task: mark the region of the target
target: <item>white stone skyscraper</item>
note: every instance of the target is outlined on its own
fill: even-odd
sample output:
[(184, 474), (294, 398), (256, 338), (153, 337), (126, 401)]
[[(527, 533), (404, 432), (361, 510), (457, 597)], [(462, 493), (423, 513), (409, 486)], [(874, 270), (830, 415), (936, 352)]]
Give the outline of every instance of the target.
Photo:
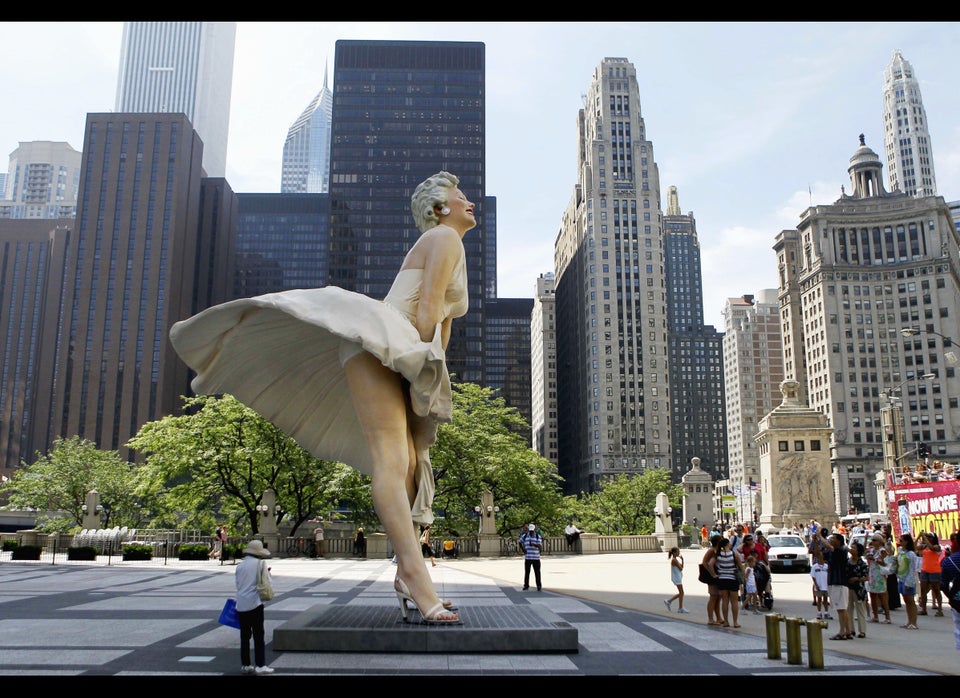
[(890, 62), (884, 72), (883, 103), (884, 141), (888, 173), (889, 187), (892, 192), (901, 191), (912, 196), (935, 196), (937, 191), (931, 141), (919, 84), (910, 63), (902, 57), (901, 49), (896, 49)]
[(722, 341), (725, 394), (726, 429), (728, 446), (729, 480), (733, 488), (740, 487), (740, 495), (737, 499), (737, 519), (748, 520), (754, 511), (759, 511), (760, 453), (754, 439), (758, 433), (760, 421), (781, 403), (780, 383), (785, 379), (777, 289), (763, 289), (756, 295), (744, 295), (738, 298), (728, 298), (723, 312), (725, 323)]
[[(797, 379), (805, 388), (803, 402), (827, 416), (835, 432), (828, 447), (833, 470), (837, 511), (878, 511), (877, 490), (873, 483), (885, 460), (884, 444), (890, 437), (881, 420), (881, 411), (895, 400), (902, 409), (904, 453), (922, 442), (930, 446), (934, 458), (955, 462), (960, 455), (960, 376), (956, 369), (956, 347), (952, 338), (960, 338), (960, 238), (947, 203), (941, 196), (911, 196), (901, 191), (887, 193), (882, 186), (882, 162), (862, 136), (849, 164), (850, 190), (831, 203), (813, 205), (801, 213), (797, 229), (780, 231), (774, 244), (779, 279), (778, 299), (786, 379)], [(803, 441), (778, 443), (780, 455), (803, 448)]]
[(327, 85), (327, 74), (325, 69), (323, 87), (289, 129), (283, 149), (281, 184), (281, 193), (325, 193), (329, 192), (330, 147), (333, 95)]
[(203, 170), (208, 177), (225, 177), (236, 29), (236, 24), (231, 22), (125, 22), (123, 30), (115, 112), (143, 112), (184, 113), (203, 142)]
[(652, 468), (672, 469), (666, 287), (658, 169), (641, 114), (636, 69), (626, 58), (604, 58), (594, 73), (577, 118), (577, 183), (562, 219), (555, 245), (558, 396), (558, 466), (566, 494), (598, 491), (601, 481), (619, 474), (633, 475)]
[(558, 460), (556, 336), (555, 292), (554, 273), (548, 272), (537, 279), (531, 323), (531, 412), (532, 448), (556, 465)]

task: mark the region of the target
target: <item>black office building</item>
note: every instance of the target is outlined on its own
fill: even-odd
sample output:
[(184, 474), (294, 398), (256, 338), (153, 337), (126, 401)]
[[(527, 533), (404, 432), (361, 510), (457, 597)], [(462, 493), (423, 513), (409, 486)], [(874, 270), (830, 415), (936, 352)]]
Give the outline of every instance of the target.
[(235, 299), (300, 288), (315, 288), (327, 285), (329, 274), (328, 256), (329, 198), (325, 193), (308, 194), (238, 193), (238, 216), (233, 283), (233, 294)]
[(380, 299), (385, 297), (406, 253), (420, 235), (410, 212), (410, 197), (417, 184), (442, 169), (460, 177), (460, 188), (474, 204), (478, 226), (464, 237), (468, 268), (470, 308), (466, 316), (454, 322), (447, 357), (454, 379), (484, 384), (484, 298), (496, 286), (490, 275), (488, 246), (495, 229), (486, 222), (485, 171), (485, 45), (478, 42), (361, 41), (343, 40), (336, 42), (330, 168), (329, 283)]

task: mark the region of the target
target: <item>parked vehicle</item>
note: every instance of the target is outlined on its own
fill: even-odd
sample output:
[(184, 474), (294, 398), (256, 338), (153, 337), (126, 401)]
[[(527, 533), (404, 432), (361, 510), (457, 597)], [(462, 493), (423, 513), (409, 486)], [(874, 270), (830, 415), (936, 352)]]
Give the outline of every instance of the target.
[(806, 544), (801, 536), (789, 533), (767, 535), (767, 540), (770, 546), (767, 554), (768, 564), (772, 572), (783, 572), (796, 570), (809, 573), (811, 567), (809, 555)]

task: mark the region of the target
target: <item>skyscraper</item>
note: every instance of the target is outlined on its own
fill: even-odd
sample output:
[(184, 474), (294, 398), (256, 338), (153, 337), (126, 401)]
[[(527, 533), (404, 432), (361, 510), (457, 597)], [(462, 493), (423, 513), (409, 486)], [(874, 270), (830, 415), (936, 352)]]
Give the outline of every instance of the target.
[(635, 67), (625, 58), (605, 58), (595, 71), (578, 117), (577, 184), (562, 220), (555, 247), (559, 426), (559, 471), (567, 494), (597, 491), (601, 479), (621, 473), (634, 474), (649, 468), (672, 469), (666, 297), (658, 169), (641, 114)]
[(410, 197), (417, 184), (442, 169), (460, 177), (460, 188), (474, 204), (478, 225), (463, 238), (467, 261), (470, 304), (467, 315), (454, 321), (446, 358), (454, 379), (484, 384), (484, 304), (486, 288), (495, 287), (487, 277), (495, 227), (488, 217), (492, 202), (485, 196), (485, 46), (478, 42), (362, 41), (339, 40), (335, 52), (330, 185), (330, 283), (377, 298), (384, 298), (406, 254), (420, 234), (410, 212)]
[(301, 288), (315, 288), (327, 285), (328, 263), (329, 197), (325, 194), (294, 194), (261, 193), (237, 195), (239, 207), (234, 270), (233, 293), (236, 298)]
[(884, 139), (890, 188), (892, 192), (901, 191), (911, 196), (935, 196), (937, 191), (931, 140), (919, 84), (911, 65), (902, 55), (900, 48), (893, 51), (893, 58), (884, 71), (883, 104)]
[[(503, 298), (485, 300), (486, 347), (484, 353), (485, 386), (496, 390), (507, 406), (515, 408), (529, 426), (531, 421), (531, 317), (534, 301), (528, 298)], [(528, 429), (521, 434), (529, 443), (531, 435)]]
[(225, 176), (236, 26), (233, 22), (126, 22), (123, 30), (115, 112), (157, 112), (185, 114), (203, 142), (203, 166), (206, 176), (221, 177)]
[(737, 501), (738, 507), (737, 520), (749, 520), (753, 511), (760, 511), (759, 492), (750, 490), (751, 483), (760, 484), (760, 455), (754, 438), (759, 431), (759, 421), (781, 403), (780, 383), (784, 380), (783, 353), (777, 293), (776, 289), (764, 289), (757, 294), (728, 299), (724, 311), (723, 357), (726, 423), (728, 450), (729, 482), (732, 486), (741, 488), (741, 496)]
[[(930, 446), (934, 458), (955, 460), (960, 454), (959, 377), (956, 372), (956, 351), (951, 338), (960, 337), (960, 239), (948, 205), (941, 196), (914, 197), (901, 192), (886, 193), (882, 185), (880, 159), (862, 137), (848, 168), (852, 190), (831, 204), (813, 206), (802, 212), (798, 229), (779, 233), (775, 246), (779, 271), (778, 299), (785, 356), (785, 379), (794, 378), (806, 387), (805, 402), (828, 417), (834, 430), (830, 448), (838, 510), (878, 511), (873, 482), (883, 463), (883, 444), (887, 436), (881, 424), (881, 411), (892, 399), (900, 401), (905, 426), (904, 433), (910, 444), (924, 442)], [(790, 451), (796, 446), (784, 441), (783, 450)]]
[(125, 443), (145, 423), (180, 411), (180, 395), (189, 394), (189, 371), (170, 346), (168, 335), (170, 325), (228, 297), (230, 281), (228, 252), (236, 214), (235, 198), (224, 180), (201, 178), (201, 141), (183, 114), (88, 114), (85, 134), (80, 203), (51, 306), (57, 311), (44, 321), (56, 328), (54, 340), (42, 348), (45, 371), (34, 402), (33, 445), (44, 452), (58, 436), (78, 436), (95, 442), (100, 448), (127, 453)]
[(42, 218), (49, 219), (73, 217), (76, 213), (77, 198), (80, 176), (81, 154), (65, 142), (34, 141), (20, 143), (10, 156), (8, 173), (5, 178), (9, 183), (9, 200), (4, 200), (4, 188), (0, 186), (0, 218), (29, 219)]
[(44, 362), (49, 348), (55, 345), (59, 296), (63, 281), (64, 261), (68, 249), (74, 218), (56, 220), (36, 219), (0, 220), (0, 337), (5, 338), (0, 344), (0, 475), (12, 477), (14, 469), (24, 460), (30, 462), (36, 450), (29, 439), (33, 404), (49, 388), (39, 378), (46, 373)]
[(281, 193), (325, 193), (329, 191), (330, 144), (333, 96), (327, 85), (327, 75), (325, 70), (323, 87), (288, 130), (283, 149), (281, 184)]
[(692, 213), (681, 214), (677, 188), (671, 185), (668, 190), (667, 208), (663, 216), (663, 254), (666, 289), (670, 390), (669, 405), (672, 428), (673, 481), (679, 483), (693, 457), (700, 457), (700, 467), (718, 480), (725, 478), (728, 471), (722, 359), (722, 333), (703, 323), (702, 267), (695, 219)]
[(531, 414), (532, 448), (555, 465), (558, 461), (557, 408), (556, 326), (555, 299), (555, 277), (551, 271), (538, 277), (531, 319)]

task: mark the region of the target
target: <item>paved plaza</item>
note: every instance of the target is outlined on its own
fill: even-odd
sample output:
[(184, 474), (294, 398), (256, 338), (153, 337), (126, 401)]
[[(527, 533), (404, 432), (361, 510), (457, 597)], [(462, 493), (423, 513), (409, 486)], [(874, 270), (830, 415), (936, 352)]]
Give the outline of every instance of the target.
[[(543, 592), (521, 590), (523, 566), (521, 558), (440, 560), (430, 571), (443, 598), (454, 599), (465, 614), (534, 610), (557, 618), (577, 630), (578, 647), (576, 652), (386, 653), (382, 652), (276, 651), (272, 633), (289, 621), (316, 606), (337, 605), (396, 610), (396, 622), (402, 622), (392, 586), (396, 568), (389, 560), (271, 559), (277, 597), (266, 605), (267, 663), (277, 671), (272, 677), (240, 676), (238, 631), (216, 623), (221, 606), (234, 589), (233, 566), (212, 561), (157, 564), (27, 564), (0, 561), (0, 673), (6, 686), (13, 676), (206, 676), (258, 681), (303, 676), (424, 677), (605, 677), (756, 675), (877, 677), (930, 677), (960, 674), (960, 653), (955, 649), (950, 611), (943, 617), (920, 617), (920, 631), (903, 630), (904, 610), (894, 611), (892, 625), (867, 624), (867, 639), (830, 641), (836, 621), (823, 634), (823, 668), (810, 668), (804, 627), (801, 664), (790, 663), (781, 621), (781, 658), (769, 658), (765, 616), (741, 612), (741, 630), (706, 626), (706, 588), (695, 579), (701, 550), (684, 550), (688, 616), (668, 612), (662, 601), (673, 593), (665, 554), (548, 555), (543, 561)], [(808, 574), (774, 574), (774, 612), (790, 618), (814, 618)]]

